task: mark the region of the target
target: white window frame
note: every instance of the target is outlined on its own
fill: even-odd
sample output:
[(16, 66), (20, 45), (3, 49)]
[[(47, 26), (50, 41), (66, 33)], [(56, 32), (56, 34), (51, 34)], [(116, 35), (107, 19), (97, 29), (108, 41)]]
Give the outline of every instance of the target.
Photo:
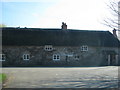
[[(53, 54), (53, 61), (60, 61), (60, 55), (58, 54)], [(59, 58), (58, 59), (58, 57), (59, 57)]]
[(6, 58), (5, 54), (0, 54), (0, 61), (5, 61), (6, 59)]
[(88, 46), (87, 45), (83, 45), (82, 47), (81, 45), (81, 51), (88, 51)]
[(52, 51), (53, 50), (53, 46), (51, 45), (45, 45), (44, 50), (47, 51)]
[(30, 55), (28, 54), (23, 54), (23, 60), (30, 60)]

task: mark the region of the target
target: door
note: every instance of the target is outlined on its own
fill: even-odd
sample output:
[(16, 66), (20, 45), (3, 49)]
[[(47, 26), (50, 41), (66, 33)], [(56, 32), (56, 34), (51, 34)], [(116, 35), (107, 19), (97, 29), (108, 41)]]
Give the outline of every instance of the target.
[(114, 66), (112, 65), (117, 65), (117, 61), (116, 56), (115, 54), (109, 54), (108, 57), (108, 65)]

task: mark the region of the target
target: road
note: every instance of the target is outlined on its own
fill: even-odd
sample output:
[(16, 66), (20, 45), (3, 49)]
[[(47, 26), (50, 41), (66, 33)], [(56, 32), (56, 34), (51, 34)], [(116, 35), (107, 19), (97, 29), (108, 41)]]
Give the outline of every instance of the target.
[(38, 68), (3, 68), (2, 71), (8, 75), (8, 79), (6, 83), (5, 88), (118, 88), (118, 67), (114, 66), (109, 66), (105, 67), (80, 67), (74, 68), (76, 67), (71, 67), (63, 68), (65, 67), (50, 68), (46, 68), (42, 67)]

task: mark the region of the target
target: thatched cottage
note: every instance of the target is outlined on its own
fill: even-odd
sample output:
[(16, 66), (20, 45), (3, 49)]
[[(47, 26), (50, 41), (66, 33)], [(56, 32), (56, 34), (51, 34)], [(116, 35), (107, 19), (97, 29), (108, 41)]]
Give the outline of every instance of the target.
[[(115, 65), (119, 65), (120, 63), (120, 43), (116, 36), (111, 33), (108, 31), (99, 31), (81, 30), (67, 29), (67, 25), (63, 23), (62, 28), (60, 29), (55, 29), (35, 28), (19, 28), (9, 27), (1, 28), (2, 32), (2, 52), (0, 55), (0, 62), (1, 60), (3, 66), (96, 66)], [(114, 33), (115, 35), (115, 31), (114, 29)]]

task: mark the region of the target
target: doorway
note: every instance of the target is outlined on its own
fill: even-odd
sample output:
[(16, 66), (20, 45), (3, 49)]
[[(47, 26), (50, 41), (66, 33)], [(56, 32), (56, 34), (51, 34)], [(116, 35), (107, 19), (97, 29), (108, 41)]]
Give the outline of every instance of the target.
[(118, 59), (117, 55), (113, 54), (109, 54), (108, 57), (108, 65), (113, 66), (118, 64)]

